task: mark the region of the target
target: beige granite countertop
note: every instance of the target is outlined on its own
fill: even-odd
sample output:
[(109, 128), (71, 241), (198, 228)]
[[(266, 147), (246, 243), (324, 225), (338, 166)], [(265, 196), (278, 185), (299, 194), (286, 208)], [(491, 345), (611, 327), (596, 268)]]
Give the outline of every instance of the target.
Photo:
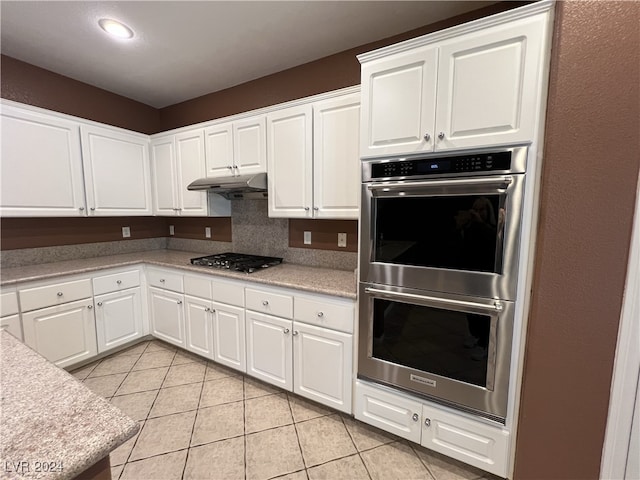
[(355, 299), (357, 286), (356, 276), (353, 271), (347, 271), (283, 263), (283, 264), (249, 274), (190, 265), (190, 259), (204, 254), (172, 250), (154, 250), (150, 251), (58, 262), (20, 267), (1, 269), (0, 285), (7, 286), (29, 281), (43, 280), (68, 275), (86, 273), (104, 269), (144, 263), (166, 267), (178, 268), (186, 271), (248, 281), (282, 287)]
[(139, 428), (138, 424), (104, 399), (95, 394), (65, 371), (57, 367), (4, 331), (0, 331), (0, 426), (2, 433), (0, 439), (0, 478), (7, 479), (68, 479), (74, 477), (99, 461), (135, 434)]

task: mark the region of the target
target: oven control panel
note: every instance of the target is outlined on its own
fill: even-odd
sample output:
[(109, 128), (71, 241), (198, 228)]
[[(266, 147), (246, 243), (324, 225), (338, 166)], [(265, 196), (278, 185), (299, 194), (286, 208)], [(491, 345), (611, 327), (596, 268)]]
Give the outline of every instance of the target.
[(510, 170), (512, 151), (507, 151), (499, 152), (451, 156), (436, 158), (427, 158), (394, 160), (371, 164), (371, 179), (375, 179), (391, 177), (405, 177), (450, 174), (471, 173)]

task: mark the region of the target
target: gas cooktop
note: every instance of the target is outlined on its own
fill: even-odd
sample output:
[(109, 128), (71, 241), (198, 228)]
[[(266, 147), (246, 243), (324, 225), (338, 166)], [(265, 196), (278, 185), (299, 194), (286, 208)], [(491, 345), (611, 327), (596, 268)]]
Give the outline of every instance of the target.
[(225, 269), (248, 273), (252, 273), (257, 270), (266, 268), (277, 265), (282, 263), (282, 258), (252, 255), (235, 253), (228, 252), (219, 254), (194, 258), (190, 260), (191, 264), (213, 268)]

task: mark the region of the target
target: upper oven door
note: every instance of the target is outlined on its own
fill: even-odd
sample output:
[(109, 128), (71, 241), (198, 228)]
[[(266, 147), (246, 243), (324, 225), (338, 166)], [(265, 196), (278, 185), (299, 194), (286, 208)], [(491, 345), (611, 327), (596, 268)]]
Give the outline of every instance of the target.
[(391, 181), (363, 183), (362, 191), (361, 281), (373, 283), (509, 300), (515, 300), (521, 212), (525, 174), (512, 174), (448, 179)]

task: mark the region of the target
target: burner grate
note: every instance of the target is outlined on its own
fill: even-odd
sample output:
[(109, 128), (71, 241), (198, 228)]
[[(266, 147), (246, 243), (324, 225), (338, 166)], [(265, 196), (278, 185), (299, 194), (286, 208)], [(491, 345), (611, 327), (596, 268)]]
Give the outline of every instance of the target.
[(201, 266), (212, 268), (226, 269), (248, 273), (252, 273), (258, 270), (281, 264), (283, 259), (282, 258), (243, 254), (229, 252), (218, 254), (193, 258), (190, 260), (191, 264)]

